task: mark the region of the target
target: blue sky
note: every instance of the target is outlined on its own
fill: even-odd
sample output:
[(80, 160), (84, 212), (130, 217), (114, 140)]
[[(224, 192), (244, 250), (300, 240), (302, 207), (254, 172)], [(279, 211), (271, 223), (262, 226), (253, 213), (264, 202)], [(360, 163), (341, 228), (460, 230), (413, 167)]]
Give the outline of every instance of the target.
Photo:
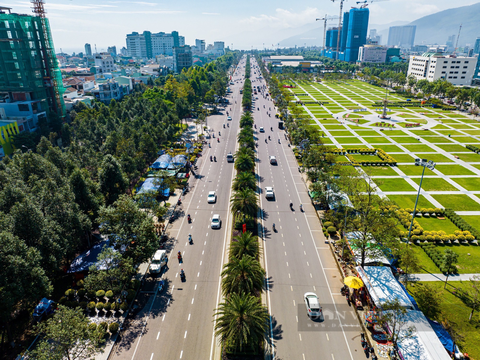
[[(163, 1), (157, 0), (134, 1), (98, 0), (46, 0), (45, 6), (51, 26), (55, 47), (58, 52), (61, 48), (68, 53), (82, 51), (85, 43), (96, 44), (98, 52), (106, 50), (107, 46), (114, 45), (119, 49), (125, 45), (125, 35), (134, 31), (170, 32), (175, 29), (186, 38), (186, 44), (193, 44), (196, 38), (205, 39), (207, 44), (216, 41), (225, 41), (226, 46), (243, 49), (270, 47), (275, 43), (291, 36), (296, 35), (314, 26), (315, 19), (326, 14), (339, 16), (339, 0), (305, 0), (301, 1), (281, 0), (272, 1), (246, 0)], [(412, 21), (420, 17), (450, 8), (474, 4), (476, 0), (385, 0), (374, 0), (370, 5), (370, 24), (384, 24), (396, 21)], [(30, 14), (31, 2), (14, 0), (4, 5), (12, 8), (13, 12)], [(347, 0), (344, 4), (344, 10), (348, 10), (353, 6), (357, 6), (355, 0)]]

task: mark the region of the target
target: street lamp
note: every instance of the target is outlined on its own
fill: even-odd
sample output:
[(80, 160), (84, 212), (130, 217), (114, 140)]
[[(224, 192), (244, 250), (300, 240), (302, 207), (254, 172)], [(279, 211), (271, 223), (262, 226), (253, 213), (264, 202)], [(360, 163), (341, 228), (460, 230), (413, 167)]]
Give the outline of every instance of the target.
[(411, 232), (416, 213), (416, 210), (420, 193), (423, 179), (425, 170), (427, 168), (431, 170), (433, 170), (434, 169), (436, 164), (432, 161), (428, 161), (427, 159), (422, 159), (416, 158), (415, 161), (415, 165), (417, 166), (421, 166), (423, 167), (422, 174), (417, 194), (415, 205), (413, 212), (412, 219), (409, 230), (407, 238), (407, 244), (409, 244), (410, 240)]

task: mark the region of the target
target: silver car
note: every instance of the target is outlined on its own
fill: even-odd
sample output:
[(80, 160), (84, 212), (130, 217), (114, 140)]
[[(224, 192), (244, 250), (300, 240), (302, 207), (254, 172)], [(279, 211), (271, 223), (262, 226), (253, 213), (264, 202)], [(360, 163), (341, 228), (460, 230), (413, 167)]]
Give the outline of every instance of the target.
[(221, 221), (220, 216), (219, 214), (215, 214), (212, 216), (211, 223), (211, 228), (214, 229), (220, 229), (221, 225)]
[(304, 298), (307, 311), (307, 315), (311, 318), (318, 318), (322, 317), (322, 307), (320, 306), (318, 297), (315, 293), (311, 292), (308, 292), (304, 294)]

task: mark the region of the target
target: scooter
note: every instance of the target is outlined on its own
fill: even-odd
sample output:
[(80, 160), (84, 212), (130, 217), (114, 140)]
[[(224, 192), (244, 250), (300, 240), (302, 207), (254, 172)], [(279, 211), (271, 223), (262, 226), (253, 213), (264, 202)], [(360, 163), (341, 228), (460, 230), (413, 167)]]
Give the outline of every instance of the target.
[(275, 224), (274, 222), (272, 228), (273, 232), (276, 232)]
[(186, 280), (186, 276), (183, 270), (183, 268), (180, 273), (180, 277), (182, 282), (185, 282)]
[(216, 160), (216, 156), (214, 156), (214, 162), (218, 161)]
[(210, 160), (212, 163), (213, 159), (212, 156), (210, 156)]
[(211, 144), (209, 143), (208, 142), (209, 148), (211, 148)]
[(190, 233), (188, 237), (189, 244), (193, 245), (191, 244), (193, 244), (193, 239)]
[(191, 217), (189, 213), (187, 216), (187, 219), (188, 223), (191, 223)]
[(218, 144), (220, 141), (218, 137), (217, 140)]
[(290, 207), (291, 211), (294, 211), (293, 204), (294, 203), (290, 203)]
[(300, 204), (300, 211), (303, 212), (303, 206), (304, 205)]
[(225, 124), (223, 124), (223, 128), (225, 128)]
[(182, 255), (181, 254), (179, 250), (177, 257), (180, 264), (183, 263)]
[(278, 139), (278, 143), (280, 144), (280, 139)]

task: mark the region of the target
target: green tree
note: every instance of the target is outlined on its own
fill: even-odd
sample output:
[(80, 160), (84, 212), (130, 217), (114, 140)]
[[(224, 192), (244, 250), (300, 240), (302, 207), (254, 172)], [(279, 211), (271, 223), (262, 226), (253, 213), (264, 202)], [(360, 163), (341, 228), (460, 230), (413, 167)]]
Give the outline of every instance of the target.
[(256, 214), (258, 209), (257, 198), (255, 192), (250, 189), (241, 189), (241, 190), (234, 192), (230, 200), (232, 213), (236, 213), (239, 212), (247, 216), (254, 217)]
[(253, 171), (255, 164), (254, 159), (251, 158), (251, 157), (246, 154), (241, 154), (235, 157), (235, 166), (236, 170), (240, 172), (249, 171)]
[(232, 257), (228, 263), (224, 265), (224, 269), (221, 274), (222, 278), (222, 290), (225, 295), (234, 293), (239, 294), (243, 292), (257, 295), (262, 290), (265, 276), (265, 271), (257, 260), (251, 256), (245, 255), (240, 258)]
[(132, 259), (134, 265), (139, 264), (150, 258), (158, 247), (158, 241), (156, 236), (152, 217), (145, 212), (140, 210), (137, 204), (128, 195), (121, 195), (117, 201), (112, 206), (106, 207), (102, 207), (99, 212), (99, 222), (105, 225), (101, 229), (102, 233), (111, 236), (111, 240), (117, 250), (123, 251), (124, 257)]
[(406, 287), (408, 287), (409, 281), (409, 274), (418, 273), (421, 269), (420, 262), (413, 249), (410, 245), (406, 244), (400, 244), (398, 248), (398, 252), (397, 254), (399, 261), (401, 267), (404, 272), (404, 280)]
[(444, 252), (444, 255), (442, 263), (442, 270), (446, 275), (445, 285), (444, 288), (446, 288), (447, 283), (449, 275), (449, 274), (454, 273), (456, 273), (457, 269), (455, 265), (458, 261), (458, 254), (454, 252), (454, 251), (450, 249), (446, 249)]
[(427, 284), (419, 284), (415, 286), (415, 291), (414, 293), (415, 299), (421, 311), (430, 319), (438, 319), (441, 312), (441, 294), (438, 292), (431, 286)]
[(382, 311), (380, 321), (382, 325), (388, 324), (388, 326), (391, 332), (388, 337), (391, 342), (396, 346), (405, 340), (412, 337), (415, 328), (408, 325), (408, 310), (400, 304), (399, 300), (397, 298), (394, 300), (387, 300), (382, 306)]
[(255, 175), (251, 172), (250, 172), (244, 171), (246, 172), (242, 172), (238, 173), (233, 182), (233, 189), (236, 191), (243, 189), (247, 189), (256, 190), (257, 185), (256, 182)]
[(235, 258), (240, 259), (247, 255), (253, 258), (258, 260), (259, 254), (259, 248), (258, 237), (252, 234), (252, 233), (248, 231), (244, 233), (241, 233), (231, 244), (229, 251), (229, 258), (231, 259)]
[(99, 175), (99, 180), (100, 190), (104, 196), (106, 204), (109, 205), (113, 204), (118, 198), (122, 194), (124, 193), (127, 187), (127, 182), (124, 177), (121, 166), (117, 160), (111, 155), (106, 155), (101, 165), (101, 169)]
[(38, 344), (33, 352), (33, 357), (38, 360), (61, 360), (66, 359), (71, 360), (89, 358), (97, 352), (101, 350), (100, 346), (104, 341), (105, 331), (99, 326), (92, 330), (89, 329), (90, 320), (83, 314), (83, 309), (78, 307), (74, 309), (59, 305), (57, 310), (53, 317), (38, 325), (36, 329), (38, 333), (43, 335), (43, 339)]
[(267, 309), (261, 304), (258, 298), (249, 294), (241, 293), (243, 294), (232, 294), (224, 300), (226, 301), (221, 303), (213, 316), (218, 317), (215, 326), (215, 333), (227, 347), (229, 351), (236, 353), (241, 352), (253, 351), (256, 353), (259, 351), (261, 342), (267, 340), (267, 332), (269, 316)]
[(78, 205), (81, 211), (88, 215), (92, 221), (95, 221), (98, 216), (98, 212), (102, 199), (97, 186), (88, 176), (88, 171), (76, 168), (70, 176), (69, 181), (75, 197), (75, 201)]

